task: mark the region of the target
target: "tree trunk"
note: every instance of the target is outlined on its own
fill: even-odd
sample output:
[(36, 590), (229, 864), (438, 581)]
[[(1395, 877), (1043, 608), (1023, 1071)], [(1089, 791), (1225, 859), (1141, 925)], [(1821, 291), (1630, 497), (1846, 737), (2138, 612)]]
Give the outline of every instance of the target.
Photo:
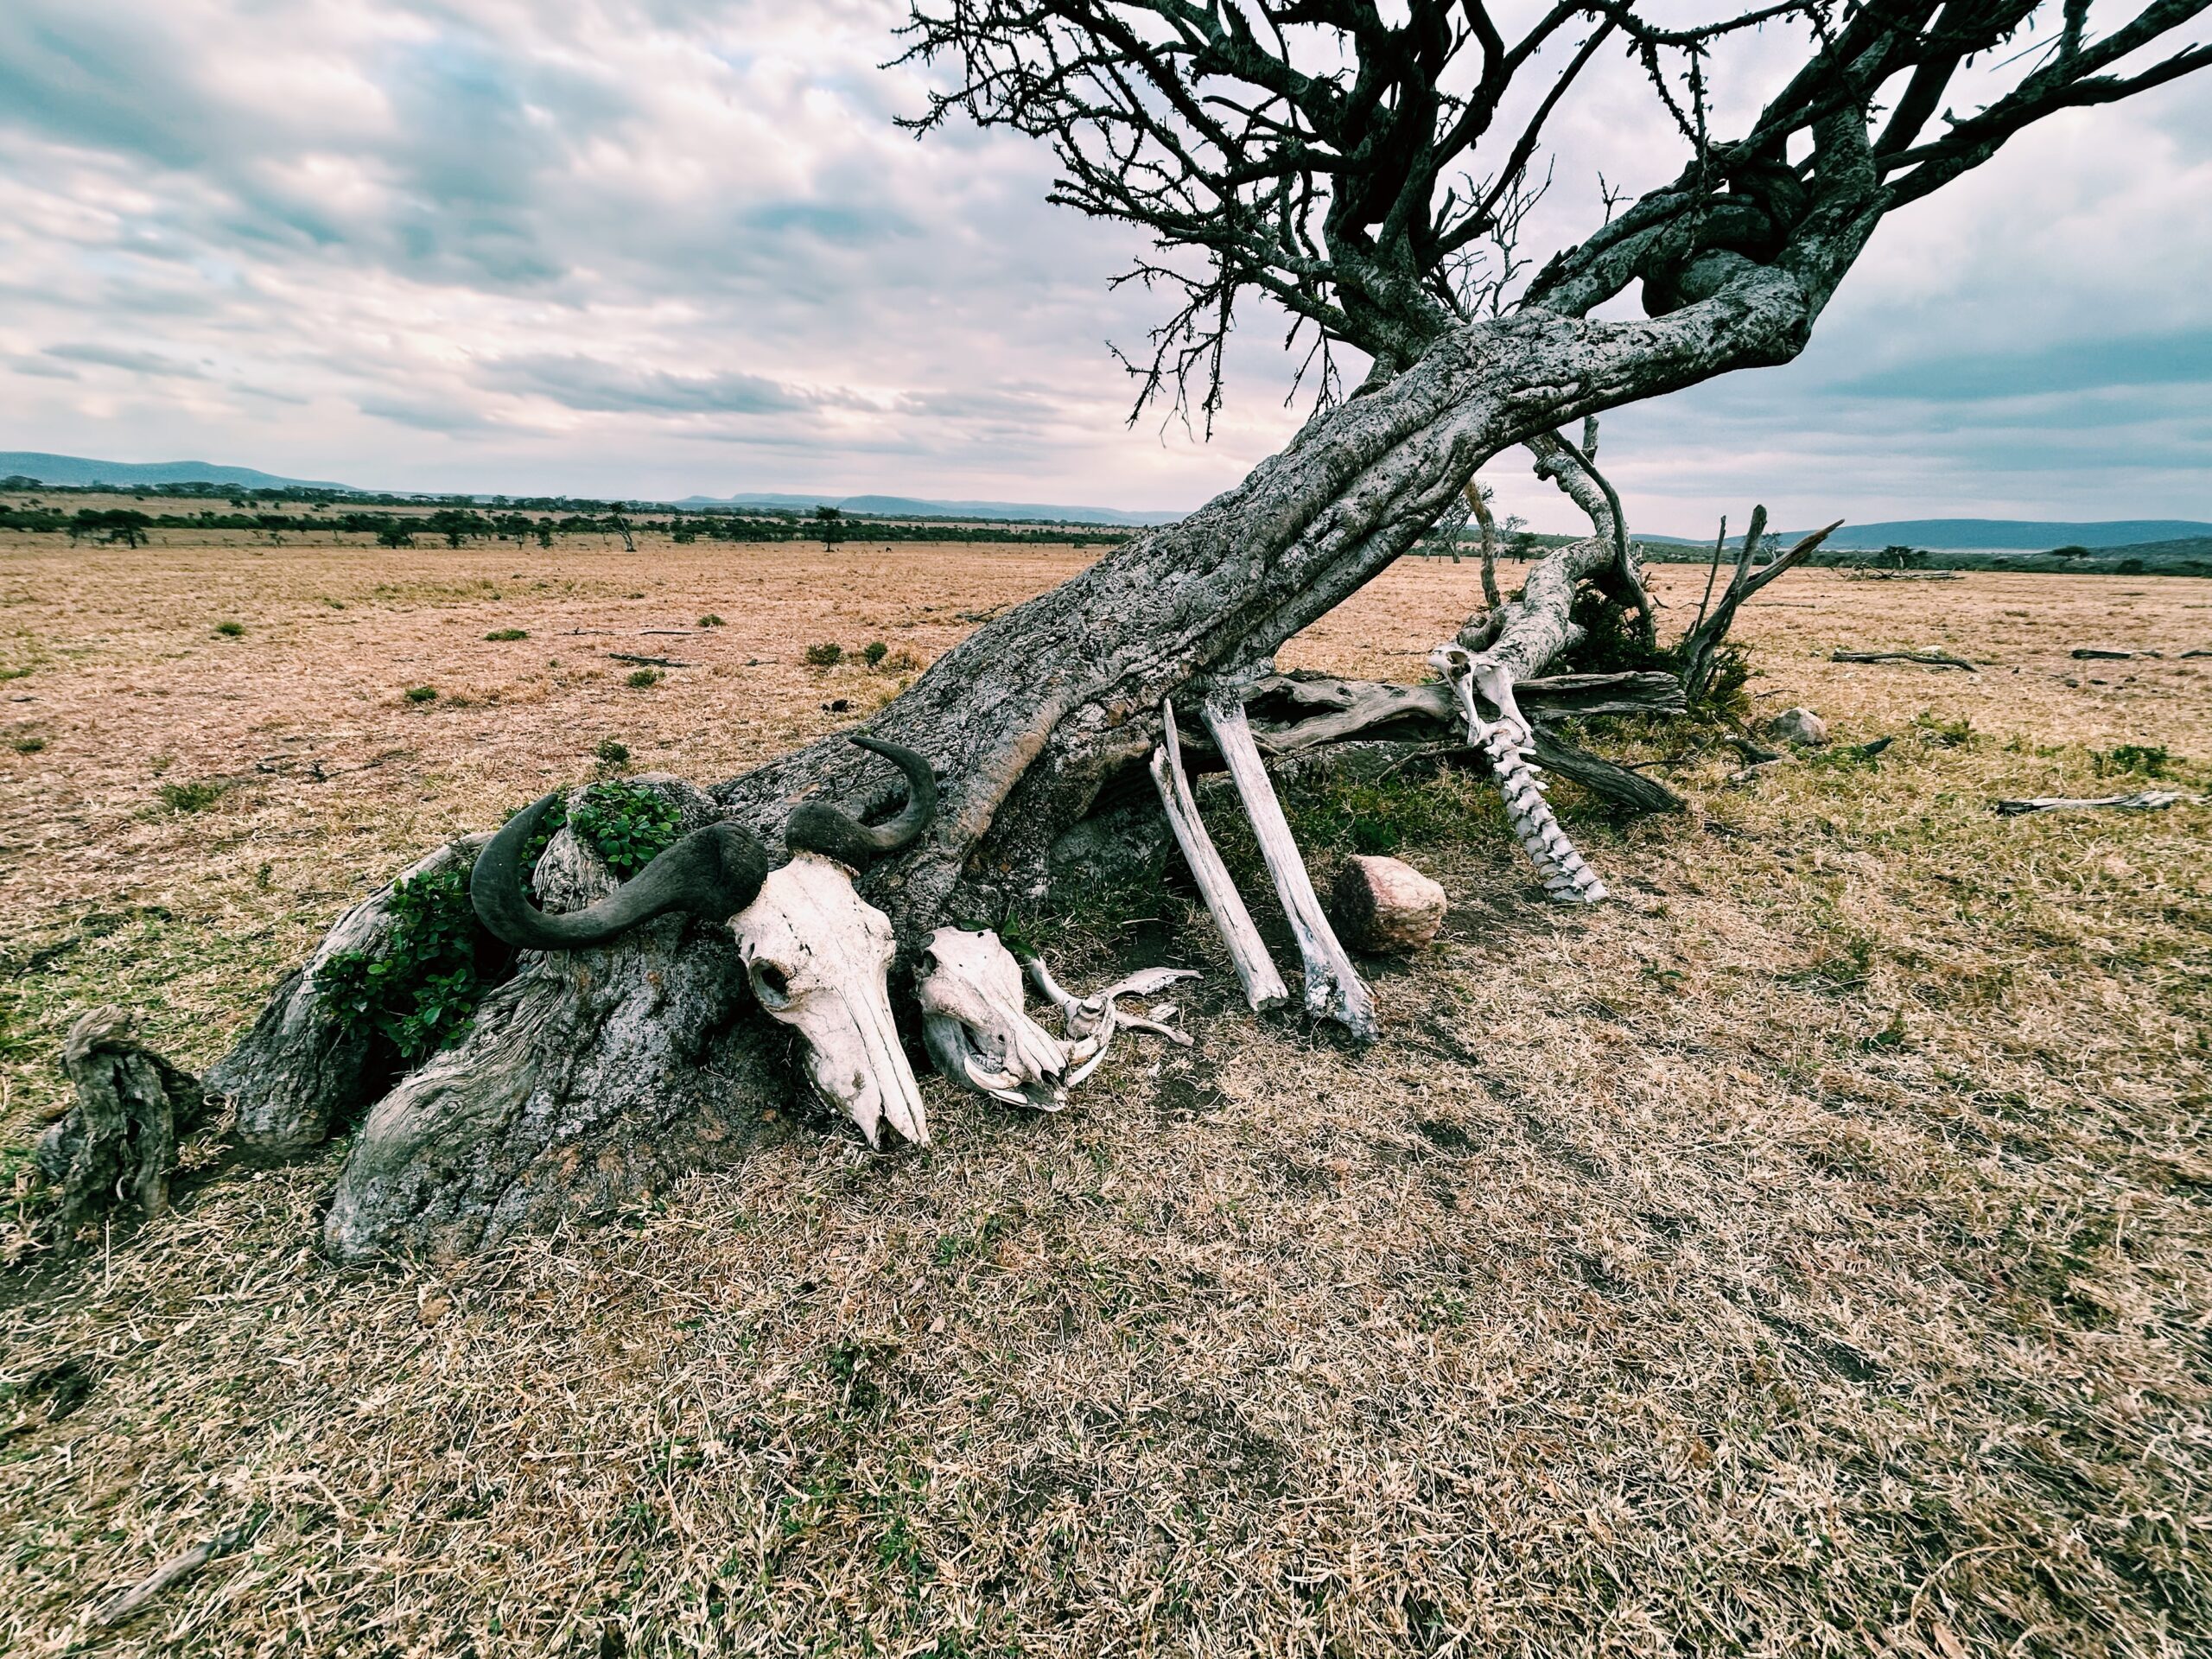
[[(1713, 298), (1650, 321), (1595, 322), (1533, 312), (1473, 324), (1445, 336), (1405, 372), (1310, 420), (1287, 448), (1194, 515), (1132, 539), (1066, 583), (978, 629), (869, 724), (871, 734), (921, 751), (940, 773), (941, 811), (918, 846), (861, 880), (910, 950), (941, 923), (990, 927), (1046, 890), (1054, 844), (1089, 817), (1111, 784), (1141, 771), (1159, 736), (1162, 698), (1253, 679), (1283, 641), (1343, 601), (1414, 544), (1492, 454), (1568, 420), (1686, 385), (1730, 368), (1787, 360), (1802, 346), (1815, 307), (1789, 276), (1764, 270)], [(729, 1157), (744, 1146), (761, 1109), (790, 1098), (785, 1041), (754, 1017), (727, 931), (665, 918), (606, 949), (535, 957), (485, 1002), (465, 1039), (410, 1077), (371, 1111), (346, 1166), (326, 1228), (328, 1247), (347, 1260), (394, 1249), (462, 1254), (530, 1226), (640, 1194), (677, 1173)], [(690, 823), (717, 811), (774, 841), (792, 803), (817, 795), (868, 815), (890, 806), (900, 790), (889, 767), (839, 737), (823, 740), (701, 795), (680, 789)], [(283, 1054), (340, 1052), (325, 1009), (270, 1014), (214, 1074), (276, 1119), (286, 1091), (334, 1093), (313, 1067), (283, 1067)], [(1573, 581), (1605, 566), (1610, 550), (1592, 543), (1555, 573), (1542, 564), (1484, 645), (1517, 679), (1538, 673), (1567, 645)], [(552, 903), (588, 901), (606, 875), (564, 831), (549, 850), (540, 887)]]

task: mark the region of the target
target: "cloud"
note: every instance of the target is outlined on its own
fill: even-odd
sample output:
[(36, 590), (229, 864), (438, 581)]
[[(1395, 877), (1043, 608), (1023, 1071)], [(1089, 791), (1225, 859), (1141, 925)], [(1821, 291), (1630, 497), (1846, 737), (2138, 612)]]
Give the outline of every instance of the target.
[(144, 376), (200, 379), (207, 378), (200, 369), (156, 353), (85, 343), (66, 343), (44, 348), (44, 355), (69, 361), (116, 368)]
[(484, 365), (476, 377), (478, 383), (498, 390), (543, 397), (574, 410), (671, 416), (799, 414), (852, 399), (849, 394), (810, 391), (755, 375), (733, 372), (699, 375), (620, 365), (582, 356), (547, 356), (501, 360)]
[[(1124, 425), (1132, 389), (1104, 344), (1141, 345), (1159, 296), (1105, 285), (1137, 246), (1132, 234), (1046, 206), (1052, 159), (1027, 140), (954, 129), (918, 143), (891, 123), (923, 103), (919, 73), (883, 68), (902, 10), (890, 0), (8, 0), (0, 32), (0, 444), (116, 457), (191, 452), (276, 471), (401, 486), (621, 495), (788, 488), (1190, 506), (1233, 483), (1294, 429), (1278, 320), (1256, 311), (1231, 345), (1231, 404), (1211, 446), (1153, 416)], [(2211, 360), (2212, 105), (2186, 82), (2145, 100), (2054, 121), (1978, 175), (1885, 226), (1800, 361), (1607, 418), (1605, 447), (1639, 523), (1681, 530), (1763, 496), (1783, 519), (2017, 508), (2071, 516), (2202, 513)], [(1529, 229), (1548, 247), (1587, 228), (1598, 175), (1643, 188), (1678, 165), (1666, 123), (1625, 63), (1604, 67), (1589, 105), (1560, 111), (1559, 184)], [(1744, 36), (1717, 97), (1724, 123), (1787, 48), (1777, 35)], [(1573, 512), (1504, 457), (1493, 466), (1510, 507), (1563, 528)]]

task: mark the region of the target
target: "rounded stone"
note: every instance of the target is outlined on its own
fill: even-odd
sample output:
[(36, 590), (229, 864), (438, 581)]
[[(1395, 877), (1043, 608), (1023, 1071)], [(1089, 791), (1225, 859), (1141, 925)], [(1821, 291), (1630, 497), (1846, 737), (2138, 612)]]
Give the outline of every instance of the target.
[(1334, 885), (1331, 904), (1332, 918), (1343, 942), (1354, 950), (1373, 954), (1412, 952), (1427, 945), (1438, 932), (1446, 911), (1446, 896), (1441, 885), (1400, 860), (1381, 855), (1356, 855), (1346, 861)]
[(1773, 717), (1766, 725), (1770, 734), (1794, 747), (1809, 747), (1825, 744), (1829, 737), (1826, 723), (1817, 714), (1807, 708), (1798, 707), (1785, 710)]

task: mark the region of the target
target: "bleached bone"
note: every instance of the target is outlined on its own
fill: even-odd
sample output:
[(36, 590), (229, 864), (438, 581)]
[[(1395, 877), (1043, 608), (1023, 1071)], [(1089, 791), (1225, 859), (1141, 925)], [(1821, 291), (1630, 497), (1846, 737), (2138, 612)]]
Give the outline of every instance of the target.
[[(1513, 833), (1538, 870), (1548, 894), (1559, 902), (1595, 904), (1610, 896), (1603, 883), (1574, 849), (1545, 799), (1542, 777), (1530, 759), (1534, 750), (1532, 728), (1517, 707), (1510, 675), (1496, 664), (1478, 664), (1465, 646), (1450, 642), (1434, 648), (1427, 660), (1446, 677), (1465, 721), (1470, 746), (1480, 748), (1489, 759), (1503, 798)], [(1478, 693), (1499, 712), (1496, 721), (1484, 716), (1478, 702)]]
[(755, 995), (769, 1017), (798, 1029), (805, 1042), (804, 1067), (816, 1089), (852, 1118), (873, 1147), (880, 1146), (883, 1122), (907, 1141), (926, 1145), (929, 1138), (922, 1099), (896, 1030), (887, 995), (887, 971), (896, 946), (889, 918), (858, 896), (850, 869), (837, 861), (803, 851), (766, 877), (757, 899), (730, 923)]
[(918, 752), (864, 736), (853, 741), (893, 761), (908, 779), (908, 801), (891, 822), (870, 827), (826, 801), (803, 802), (786, 818), (783, 838), (794, 856), (788, 864), (770, 872), (765, 844), (749, 830), (729, 823), (710, 824), (680, 839), (613, 893), (580, 912), (556, 914), (537, 911), (524, 893), (521, 861), (557, 797), (549, 795), (516, 816), (482, 849), (471, 875), (471, 895), (479, 917), (495, 937), (522, 950), (570, 950), (609, 944), (628, 928), (677, 912), (733, 930), (757, 999), (769, 1016), (799, 1031), (805, 1042), (804, 1068), (817, 1090), (849, 1116), (875, 1147), (885, 1121), (906, 1141), (927, 1143), (924, 1104), (892, 1019), (887, 985), (894, 939), (889, 918), (858, 896), (853, 876), (877, 855), (901, 850), (918, 836), (934, 817), (938, 792), (930, 762)]
[(917, 969), (917, 994), (923, 1010), (925, 1042), (940, 1076), (1009, 1104), (1056, 1111), (1065, 1105), (1070, 1062), (1069, 1048), (1026, 1014), (1021, 968), (995, 934), (944, 927), (934, 931)]
[(1279, 1007), (1288, 1001), (1288, 989), (1268, 955), (1247, 909), (1201, 818), (1183, 769), (1179, 736), (1172, 702), (1162, 700), (1163, 740), (1150, 759), (1150, 772), (1174, 836), (1237, 974), (1249, 1006), (1255, 1013)]
[(1194, 1040), (1173, 1023), (1180, 1013), (1173, 1004), (1158, 1004), (1146, 1015), (1129, 1014), (1118, 1007), (1121, 996), (1147, 996), (1180, 980), (1198, 977), (1198, 970), (1156, 968), (1138, 970), (1089, 997), (1076, 997), (1059, 985), (1040, 957), (1030, 956), (1023, 963), (1039, 993), (1060, 1009), (1069, 1040), (1066, 1046), (1071, 1069), (1068, 1080), (1071, 1085), (1085, 1078), (1101, 1064), (1112, 1037), (1122, 1028), (1147, 1031), (1187, 1048)]
[(924, 1010), (925, 1042), (940, 1074), (957, 1084), (1007, 1103), (1056, 1111), (1065, 1105), (1067, 1090), (1088, 1077), (1103, 1061), (1111, 1037), (1123, 1026), (1151, 1031), (1186, 1046), (1192, 1039), (1169, 1024), (1177, 1011), (1165, 1004), (1149, 1017), (1122, 1014), (1117, 998), (1151, 994), (1180, 979), (1197, 976), (1192, 969), (1150, 969), (1126, 977), (1090, 998), (1077, 998), (1060, 988), (1039, 957), (1028, 957), (1027, 966), (1041, 995), (1061, 1010), (1067, 1039), (1056, 1038), (1026, 1015), (1020, 965), (994, 933), (946, 928), (935, 931), (918, 968), (917, 995)]
[(1240, 699), (1225, 694), (1207, 698), (1203, 715), (1227, 765), (1291, 925), (1304, 964), (1306, 1010), (1311, 1017), (1336, 1019), (1363, 1041), (1373, 1041), (1378, 1033), (1370, 995), (1327, 918), (1268, 776)]

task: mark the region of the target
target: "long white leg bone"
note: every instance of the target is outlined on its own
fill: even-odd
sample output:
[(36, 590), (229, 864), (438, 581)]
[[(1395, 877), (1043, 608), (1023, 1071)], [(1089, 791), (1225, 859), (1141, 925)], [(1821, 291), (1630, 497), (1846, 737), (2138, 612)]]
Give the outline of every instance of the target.
[[(1573, 846), (1545, 799), (1543, 779), (1531, 760), (1533, 740), (1530, 728), (1516, 705), (1510, 677), (1495, 664), (1477, 665), (1471, 653), (1454, 642), (1433, 650), (1429, 661), (1446, 677), (1465, 719), (1470, 745), (1482, 749), (1493, 767), (1516, 837), (1536, 866), (1548, 896), (1562, 903), (1596, 904), (1609, 897), (1608, 890)], [(1496, 721), (1484, 718), (1476, 700), (1477, 690), (1500, 712)]]
[(1177, 841), (1237, 974), (1250, 1007), (1256, 1012), (1279, 1007), (1288, 1001), (1288, 989), (1268, 955), (1245, 906), (1202, 821), (1183, 769), (1173, 709), (1163, 699), (1163, 741), (1151, 757), (1150, 771)]
[(1370, 995), (1327, 919), (1267, 773), (1240, 700), (1225, 696), (1209, 697), (1203, 707), (1205, 721), (1224, 758), (1292, 927), (1305, 966), (1305, 1006), (1309, 1016), (1336, 1019), (1363, 1041), (1373, 1041), (1378, 1033)]

